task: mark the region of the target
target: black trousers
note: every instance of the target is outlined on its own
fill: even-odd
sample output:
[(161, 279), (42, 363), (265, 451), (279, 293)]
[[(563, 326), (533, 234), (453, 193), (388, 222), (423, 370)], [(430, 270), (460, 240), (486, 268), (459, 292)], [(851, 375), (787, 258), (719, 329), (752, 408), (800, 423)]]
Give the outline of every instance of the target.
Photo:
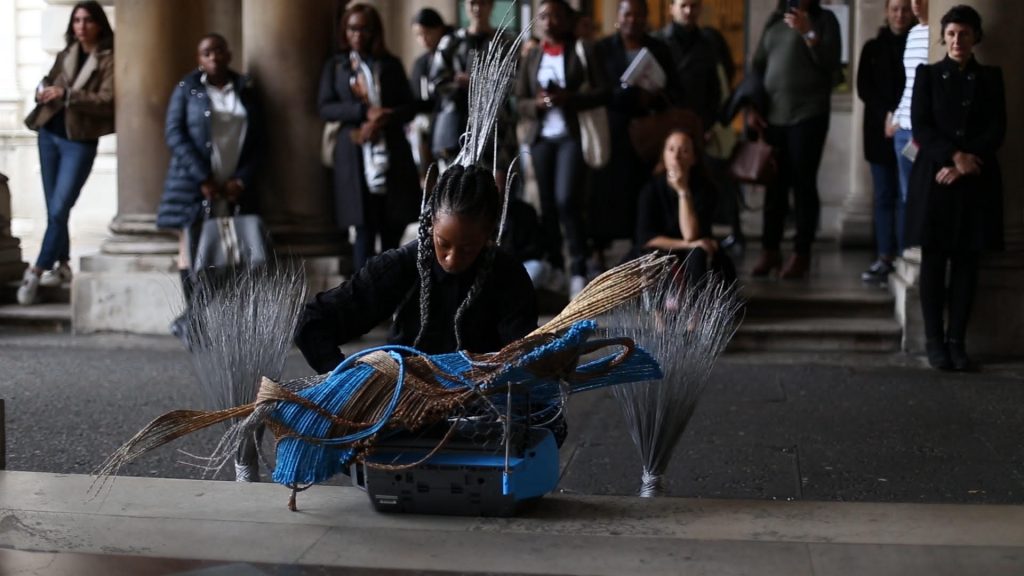
[(381, 251), (398, 248), (406, 225), (394, 223), (387, 210), (387, 198), (385, 194), (374, 194), (364, 193), (364, 224), (356, 227), (356, 236), (353, 248), (353, 272), (360, 270), (367, 261), (375, 255), (376, 237), (380, 235)]
[[(922, 257), (920, 275), (920, 292), (926, 339), (939, 343), (949, 339), (963, 342), (973, 302), (977, 280), (980, 253), (972, 251), (952, 252), (934, 248), (922, 248)], [(944, 323), (944, 311), (948, 311), (948, 324)], [(946, 277), (947, 265), (949, 269), (949, 281), (947, 286)]]
[(778, 250), (783, 236), (785, 222), (789, 207), (789, 190), (793, 190), (796, 227), (795, 251), (799, 254), (809, 255), (817, 231), (820, 213), (820, 203), (817, 182), (817, 178), (829, 125), (829, 114), (823, 114), (790, 126), (769, 126), (765, 135), (768, 143), (773, 147), (778, 165), (778, 175), (774, 182), (767, 187), (763, 216), (763, 228), (762, 245), (764, 249)]
[(584, 218), (584, 197), (583, 190), (585, 167), (580, 143), (568, 137), (551, 140), (540, 139), (531, 148), (531, 157), (536, 177), (542, 210), (541, 223), (544, 236), (544, 244), (548, 259), (556, 269), (565, 269), (562, 249), (563, 233), (567, 242), (570, 259), (570, 275), (586, 275), (587, 245)]

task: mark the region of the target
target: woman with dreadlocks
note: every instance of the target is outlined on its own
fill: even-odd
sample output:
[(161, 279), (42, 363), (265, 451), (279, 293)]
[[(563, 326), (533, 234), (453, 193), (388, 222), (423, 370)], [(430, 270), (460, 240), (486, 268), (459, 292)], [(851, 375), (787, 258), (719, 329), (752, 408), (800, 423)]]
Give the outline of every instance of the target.
[(344, 357), (337, 347), (365, 334), (389, 317), (393, 317), (388, 343), (408, 345), (430, 354), (456, 351), (493, 352), (537, 328), (537, 312), (532, 282), (521, 264), (494, 245), (502, 204), (492, 175), (481, 167), (454, 164), (443, 173), (421, 214), (418, 240), (373, 258), (349, 281), (317, 295), (300, 316), (295, 341), (310, 366), (320, 374), (334, 369)]

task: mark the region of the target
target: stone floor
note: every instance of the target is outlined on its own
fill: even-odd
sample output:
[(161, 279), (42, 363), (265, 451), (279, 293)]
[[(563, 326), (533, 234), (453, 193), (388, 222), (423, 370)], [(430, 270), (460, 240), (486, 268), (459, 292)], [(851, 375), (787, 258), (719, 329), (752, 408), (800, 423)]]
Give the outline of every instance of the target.
[[(933, 505), (622, 498), (558, 494), (546, 498), (519, 518), (504, 519), (410, 516), (375, 513), (360, 489), (333, 486), (317, 487), (299, 495), (299, 512), (286, 509), (287, 490), (276, 485), (187, 480), (122, 478), (97, 493), (90, 493), (91, 477), (0, 471), (0, 547), (33, 553), (0, 551), (4, 574), (23, 576), (42, 574), (328, 574), (337, 572), (285, 569), (285, 564), (356, 569), (358, 574), (455, 573), (530, 574), (746, 574), (794, 576), (1020, 574), (1024, 569), (1024, 506)], [(92, 556), (112, 554), (116, 561)]]

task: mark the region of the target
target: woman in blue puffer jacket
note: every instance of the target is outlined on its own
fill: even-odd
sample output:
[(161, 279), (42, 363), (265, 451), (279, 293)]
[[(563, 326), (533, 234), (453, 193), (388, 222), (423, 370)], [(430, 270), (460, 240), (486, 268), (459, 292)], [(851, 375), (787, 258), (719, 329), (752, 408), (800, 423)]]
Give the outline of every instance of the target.
[[(178, 264), (186, 302), (191, 300), (192, 285), (187, 237), (201, 220), (204, 201), (214, 204), (219, 201), (238, 206), (242, 213), (256, 213), (258, 206), (258, 195), (252, 191), (251, 181), (257, 161), (257, 149), (260, 115), (257, 111), (251, 79), (230, 69), (231, 52), (225, 39), (217, 34), (207, 34), (199, 43), (197, 51), (198, 69), (185, 76), (174, 89), (168, 107), (165, 138), (172, 155), (157, 216), (157, 227), (164, 229), (175, 229), (181, 231)], [(177, 320), (172, 326), (172, 333), (179, 324)]]

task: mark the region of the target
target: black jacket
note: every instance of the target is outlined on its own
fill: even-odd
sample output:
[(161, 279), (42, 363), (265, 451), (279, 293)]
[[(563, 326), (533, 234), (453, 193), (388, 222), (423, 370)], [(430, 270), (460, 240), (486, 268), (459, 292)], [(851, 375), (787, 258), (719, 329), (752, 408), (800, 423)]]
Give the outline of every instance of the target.
[[(336, 224), (343, 228), (362, 225), (364, 216), (364, 194), (368, 193), (363, 169), (362, 148), (352, 141), (352, 130), (358, 130), (366, 119), (367, 105), (353, 95), (350, 85), (352, 73), (348, 52), (342, 52), (329, 59), (325, 65), (321, 77), (317, 102), (321, 119), (341, 122), (334, 158), (334, 185)], [(404, 125), (412, 119), (415, 113), (415, 104), (402, 63), (394, 56), (386, 54), (370, 63), (376, 80), (379, 84), (383, 107), (393, 109), (393, 114), (384, 131), (389, 163), (386, 179), (387, 195), (387, 210), (393, 224), (407, 224), (417, 219), (421, 195), (418, 182), (418, 175), (409, 144), (404, 132)]]
[[(157, 215), (158, 228), (181, 229), (192, 223), (200, 214), (203, 197), (200, 190), (200, 184), (211, 176), (210, 102), (205, 86), (201, 80), (203, 73), (197, 70), (186, 75), (176, 86), (169, 101), (165, 127), (165, 141), (172, 154)], [(246, 191), (241, 200), (241, 211), (249, 213), (258, 211), (258, 198), (254, 188), (253, 177), (259, 162), (258, 155), (261, 140), (262, 117), (251, 79), (229, 70), (232, 84), (247, 112), (247, 126), (243, 145), (234, 177), (242, 181)]]
[(701, 119), (705, 130), (709, 128), (719, 116), (721, 97), (721, 87), (717, 72), (719, 57), (716, 48), (700, 29), (688, 29), (672, 22), (662, 29), (660, 36), (667, 45), (675, 68), (670, 75), (669, 91), (675, 104), (695, 112)]
[(902, 59), (908, 33), (897, 35), (892, 32), (888, 26), (883, 26), (876, 37), (870, 40), (864, 45), (858, 62), (857, 79), (857, 95), (865, 104), (863, 126), (864, 156), (867, 161), (874, 164), (895, 165), (896, 158), (892, 140), (885, 137), (885, 118), (888, 113), (895, 111), (901, 98), (905, 83), (905, 74)]
[[(607, 105), (610, 94), (609, 82), (605, 75), (605, 69), (603, 65), (604, 55), (594, 46), (579, 40), (568, 41), (564, 49), (565, 89), (569, 94), (565, 118), (570, 137), (580, 142), (580, 133), (577, 112)], [(536, 108), (535, 99), (541, 88), (537, 79), (539, 66), (543, 55), (541, 46), (534, 46), (520, 61), (515, 90), (516, 103), (519, 115), (519, 125), (517, 129), (521, 144), (531, 145), (536, 142), (541, 132), (540, 128), (545, 112)], [(584, 53), (587, 59), (587, 67), (583, 66), (576, 53), (576, 42), (582, 42)], [(589, 89), (584, 90), (580, 87), (586, 80)]]
[[(388, 251), (372, 259), (350, 280), (335, 288), (319, 293), (303, 310), (296, 329), (295, 342), (311, 367), (319, 373), (331, 371), (343, 358), (339, 346), (367, 333), (374, 327), (393, 316), (388, 343), (412, 346), (420, 328), (419, 279), (416, 265), (417, 243), (412, 242), (398, 249)], [(473, 352), (493, 352), (533, 331), (537, 325), (537, 310), (532, 283), (523, 266), (503, 251), (498, 250), (484, 284), (474, 303), (466, 312), (460, 326), (463, 349)], [(418, 349), (431, 354), (457, 351), (454, 326), (455, 312), (472, 286), (480, 269), (482, 258), (470, 269), (459, 275), (446, 274), (432, 257), (432, 269), (429, 320)]]
[[(957, 63), (947, 57), (938, 63), (918, 66), (916, 74), (911, 111), (914, 138), (920, 148), (911, 173), (906, 212), (906, 244), (953, 251), (999, 250), (1003, 247), (1003, 211), (1001, 170), (996, 153), (1004, 141), (1007, 120), (1003, 75), (999, 67), (983, 66), (973, 60), (961, 71)], [(979, 155), (983, 163), (980, 174), (963, 176), (949, 187), (935, 183), (935, 176), (942, 167), (953, 165), (953, 154), (958, 151)]]
[[(642, 251), (646, 243), (658, 236), (666, 236), (672, 238), (683, 238), (679, 222), (679, 204), (678, 195), (668, 184), (665, 173), (660, 173), (653, 178), (640, 194), (637, 221), (636, 246)], [(700, 174), (700, 170), (693, 170), (694, 175), (690, 182), (698, 225), (700, 238), (712, 238), (712, 224), (716, 201), (716, 192), (708, 179)]]

